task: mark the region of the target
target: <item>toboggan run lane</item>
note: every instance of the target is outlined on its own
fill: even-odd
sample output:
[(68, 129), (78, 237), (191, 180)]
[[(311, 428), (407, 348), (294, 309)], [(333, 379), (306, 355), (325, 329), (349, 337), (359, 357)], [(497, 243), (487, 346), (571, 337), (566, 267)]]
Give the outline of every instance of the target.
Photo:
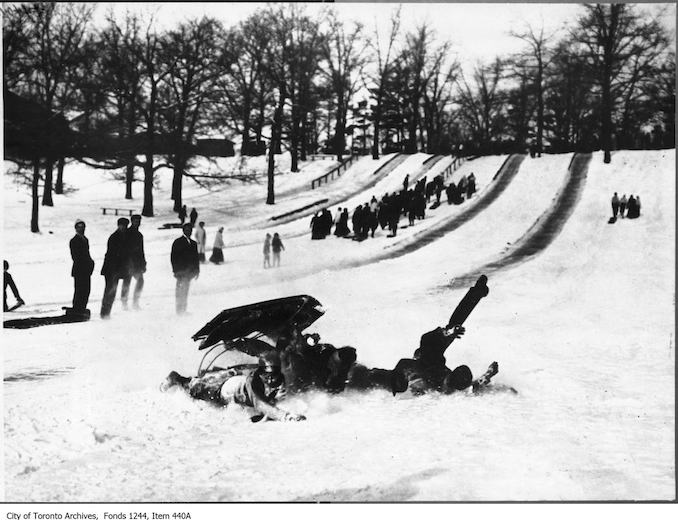
[(571, 215), (583, 191), (592, 154), (575, 154), (570, 162), (567, 179), (558, 194), (554, 203), (530, 228), (526, 233), (496, 259), (489, 262), (463, 275), (454, 278), (439, 290), (457, 289), (464, 288), (473, 283), (481, 273), (487, 275), (519, 265), (533, 256), (546, 249), (561, 231), (565, 223)]

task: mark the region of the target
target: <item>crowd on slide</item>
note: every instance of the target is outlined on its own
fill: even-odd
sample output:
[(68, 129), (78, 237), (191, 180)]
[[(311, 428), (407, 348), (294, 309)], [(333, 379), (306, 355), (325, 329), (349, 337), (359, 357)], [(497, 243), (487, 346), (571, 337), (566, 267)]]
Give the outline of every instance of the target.
[(310, 221), (311, 239), (324, 239), (334, 231), (335, 237), (348, 237), (360, 241), (370, 237), (374, 238), (376, 231), (388, 229), (389, 237), (396, 236), (401, 217), (407, 217), (409, 226), (414, 226), (416, 221), (424, 219), (427, 207), (434, 196), (436, 201), (428, 209), (436, 209), (440, 204), (443, 191), (448, 204), (460, 204), (472, 197), (476, 190), (476, 179), (472, 172), (468, 177), (464, 176), (457, 183), (451, 182), (445, 187), (443, 175), (436, 175), (428, 184), (426, 176), (417, 181), (413, 189), (409, 185), (409, 174), (404, 177), (402, 190), (391, 193), (386, 193), (379, 200), (373, 195), (370, 201), (356, 206), (350, 214), (348, 208), (337, 207), (334, 218), (328, 208), (317, 211)]
[(491, 363), (485, 373), (475, 380), (468, 365), (460, 365), (453, 370), (447, 367), (444, 354), (452, 342), (464, 334), (464, 327), (450, 323), (423, 334), (412, 358), (401, 359), (392, 370), (367, 367), (356, 362), (356, 349), (348, 346), (337, 348), (328, 343), (321, 343), (319, 334), (304, 334), (293, 324), (278, 338), (275, 348), (260, 354), (257, 364), (248, 364), (225, 368), (216, 367), (194, 377), (188, 377), (172, 371), (161, 385), (163, 392), (175, 387), (183, 389), (193, 398), (221, 406), (239, 405), (253, 412), (252, 420), (257, 421), (262, 419), (288, 421), (306, 420), (305, 416), (286, 411), (277, 405), (285, 396), (311, 390), (317, 390), (335, 393), (348, 389), (363, 390), (379, 388), (387, 390), (395, 395), (409, 390), (413, 395), (435, 392), (446, 394), (462, 391), (476, 392), (485, 387), (498, 372), (498, 362)]
[(624, 219), (622, 218), (634, 219), (640, 217), (641, 204), (639, 195), (630, 195), (628, 199), (624, 193), (620, 199), (617, 192), (615, 191), (611, 199), (612, 215), (611, 221), (616, 221), (618, 217)]

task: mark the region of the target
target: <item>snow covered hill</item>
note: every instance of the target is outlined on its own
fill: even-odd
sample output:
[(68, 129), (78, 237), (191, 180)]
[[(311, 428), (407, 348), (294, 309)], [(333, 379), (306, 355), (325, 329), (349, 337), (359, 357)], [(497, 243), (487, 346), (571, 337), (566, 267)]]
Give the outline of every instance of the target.
[[(302, 190), (331, 165), (321, 161), (280, 177), (281, 200), (272, 208), (263, 204), (265, 182), (207, 190), (186, 185), (187, 207), (197, 206), (207, 225), (209, 247), (219, 226), (226, 226), (225, 265), (205, 264), (189, 295), (189, 316), (176, 317), (168, 249), (179, 230), (159, 230), (161, 223), (174, 221), (165, 178), (155, 192), (159, 216), (142, 220), (148, 266), (141, 311), (123, 311), (116, 302), (110, 322), (97, 319), (104, 279), (98, 274), (116, 217), (100, 215), (100, 206), (125, 207), (122, 184), (99, 172), (73, 167), (65, 173), (72, 191), (56, 198), (54, 208), (41, 207), (41, 234), (29, 233), (30, 198), (8, 175), (4, 175), (3, 251), (26, 304), (20, 315), (59, 310), (73, 296), (68, 247), (75, 218), (84, 218), (96, 267), (89, 306), (94, 316), (90, 322), (22, 330), (3, 329), (4, 383), (4, 492), (7, 501), (215, 501), (272, 500), (397, 501), (420, 500), (675, 500), (675, 350), (674, 335), (675, 267), (675, 151), (617, 151), (608, 165), (594, 152), (577, 204), (549, 246), (525, 261), (491, 273), (490, 292), (467, 321), (467, 333), (447, 351), (448, 365), (468, 364), (476, 375), (497, 360), (500, 368), (489, 394), (418, 397), (380, 392), (306, 395), (289, 400), (284, 406), (309, 416), (305, 423), (250, 423), (242, 410), (219, 410), (178, 393), (160, 393), (157, 386), (171, 369), (194, 375), (201, 355), (189, 337), (223, 308), (293, 294), (310, 294), (322, 301), (327, 313), (310, 328), (335, 346), (352, 345), (365, 365), (389, 368), (416, 348), (421, 334), (445, 322), (466, 289), (450, 282), (503, 256), (548, 212), (567, 181), (571, 153), (525, 160), (499, 197), (467, 222), (404, 254), (391, 254), (457, 218), (484, 197), (506, 157), (485, 157), (464, 163), (451, 179), (474, 172), (480, 189), (472, 201), (428, 211), (426, 219), (388, 239), (383, 231), (362, 243), (334, 237), (311, 242), (308, 216), (279, 226), (258, 227), (270, 217), (320, 195)], [(399, 186), (405, 174), (415, 172), (427, 157), (417, 153), (364, 191), (379, 163), (366, 158), (324, 188), (321, 198), (350, 196), (337, 205), (352, 207)], [(608, 224), (613, 191), (642, 196), (641, 218)], [(280, 232), (286, 247), (280, 269), (261, 269), (261, 245), (265, 232)], [(228, 361), (239, 362), (248, 358), (234, 352)]]

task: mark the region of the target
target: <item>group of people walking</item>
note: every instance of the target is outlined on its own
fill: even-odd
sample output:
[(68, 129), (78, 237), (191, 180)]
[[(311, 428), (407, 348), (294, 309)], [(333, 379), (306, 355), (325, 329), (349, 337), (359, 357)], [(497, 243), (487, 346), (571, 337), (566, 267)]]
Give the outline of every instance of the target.
[(446, 192), (448, 204), (459, 204), (474, 194), (476, 190), (475, 176), (471, 173), (468, 178), (464, 175), (456, 185), (452, 182), (445, 188), (442, 174), (427, 183), (425, 177), (417, 181), (414, 188), (409, 188), (409, 174), (403, 179), (403, 190), (384, 194), (380, 200), (373, 196), (370, 201), (356, 206), (350, 216), (348, 208), (338, 207), (333, 219), (329, 210), (325, 208), (316, 212), (310, 222), (312, 240), (324, 239), (332, 233), (332, 226), (334, 226), (334, 235), (338, 237), (347, 237), (352, 234), (348, 224), (350, 219), (354, 239), (361, 241), (369, 237), (374, 237), (377, 228), (388, 229), (390, 238), (396, 236), (401, 216), (407, 216), (410, 226), (414, 225), (416, 220), (421, 220), (425, 218), (426, 206), (434, 195), (436, 200), (432, 208), (439, 206), (442, 193)]
[(619, 198), (618, 193), (615, 191), (611, 199), (612, 213), (613, 213), (612, 220), (616, 220), (618, 216), (621, 218), (627, 218), (631, 219), (638, 218), (640, 215), (641, 204), (639, 195), (630, 195), (627, 200), (626, 194), (623, 194), (621, 198)]

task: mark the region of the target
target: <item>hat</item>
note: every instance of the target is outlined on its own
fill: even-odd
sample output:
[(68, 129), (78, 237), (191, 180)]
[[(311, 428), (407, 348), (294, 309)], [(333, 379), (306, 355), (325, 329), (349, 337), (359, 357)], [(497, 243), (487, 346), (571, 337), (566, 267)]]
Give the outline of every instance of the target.
[(126, 218), (126, 217), (122, 217), (118, 219), (117, 222), (118, 225), (125, 224), (125, 225), (129, 224), (129, 219)]
[(264, 369), (265, 372), (273, 372), (279, 370), (281, 365), (280, 356), (277, 351), (269, 351), (261, 355), (259, 359), (258, 366)]
[(75, 222), (75, 226), (76, 226), (81, 223), (84, 224), (86, 223), (81, 219), (76, 219)]
[(463, 390), (472, 384), (473, 380), (471, 371), (467, 365), (460, 365), (445, 377), (448, 388), (456, 390)]
[(141, 215), (137, 214), (135, 214), (131, 216), (131, 221), (141, 221)]

